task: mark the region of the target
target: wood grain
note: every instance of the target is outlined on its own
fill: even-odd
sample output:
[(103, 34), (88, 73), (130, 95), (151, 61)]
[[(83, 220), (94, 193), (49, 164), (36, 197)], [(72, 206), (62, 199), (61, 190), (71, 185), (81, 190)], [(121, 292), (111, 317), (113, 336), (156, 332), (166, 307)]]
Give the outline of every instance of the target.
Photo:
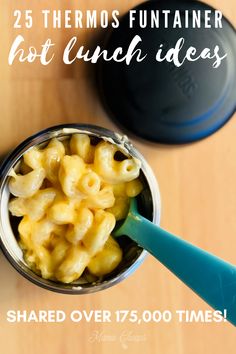
[[(55, 294), (36, 287), (19, 275), (9, 264), (4, 257), (0, 254), (0, 274), (1, 280), (0, 303), (0, 353), (7, 354), (43, 353), (58, 354), (81, 353), (120, 353), (126, 349), (131, 353), (192, 354), (206, 353), (208, 354), (235, 353), (235, 329), (229, 323), (180, 323), (174, 320), (169, 323), (128, 324), (110, 323), (73, 323), (68, 320), (61, 324), (11, 324), (6, 322), (6, 311), (13, 309), (29, 310), (34, 309), (59, 309), (68, 312), (77, 309), (107, 309), (168, 310), (187, 309), (203, 310), (210, 309), (199, 298), (150, 256), (134, 274), (120, 284), (103, 292), (84, 296), (70, 296)], [(169, 230), (231, 262), (236, 262), (235, 250), (236, 246), (236, 224), (235, 220), (236, 204), (236, 125), (234, 116), (221, 130), (207, 139), (190, 145), (180, 146), (163, 146), (134, 140), (135, 144), (148, 160), (153, 169), (160, 186), (162, 201), (162, 226)], [(1, 0), (0, 9), (1, 34), (0, 39), (0, 88), (1, 126), (0, 155), (4, 155), (26, 137), (43, 128), (63, 122), (87, 122), (118, 130), (103, 111), (96, 93), (93, 80), (93, 67), (81, 63), (65, 67), (60, 59), (55, 61), (47, 67), (37, 64), (21, 64), (10, 67), (6, 62), (10, 46), (18, 31), (13, 29), (13, 20), (12, 13), (15, 8), (23, 9), (30, 6), (36, 14), (43, 8), (56, 9), (118, 9), (122, 13), (141, 1), (137, 0), (124, 1), (106, 0), (89, 1), (59, 0), (52, 2), (44, 0), (18, 1)], [(31, 44), (39, 47), (46, 38), (51, 37), (57, 44), (56, 52), (59, 57), (67, 41), (74, 34), (74, 30), (42, 30), (36, 20), (33, 30), (20, 30), (25, 39), (27, 45)], [(222, 10), (231, 21), (236, 23), (236, 0), (208, 0), (211, 5)], [(80, 42), (89, 46), (99, 40), (100, 30), (83, 30), (77, 32)], [(133, 339), (125, 346), (122, 337), (125, 331), (144, 339), (137, 342)], [(91, 341), (95, 330), (106, 336), (106, 340)]]

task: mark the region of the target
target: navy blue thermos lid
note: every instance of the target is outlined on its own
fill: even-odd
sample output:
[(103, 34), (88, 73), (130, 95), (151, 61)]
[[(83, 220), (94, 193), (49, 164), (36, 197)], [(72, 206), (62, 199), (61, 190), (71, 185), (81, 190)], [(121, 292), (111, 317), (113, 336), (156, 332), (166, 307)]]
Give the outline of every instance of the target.
[[(132, 59), (129, 65), (124, 61), (120, 62), (101, 60), (99, 68), (99, 86), (102, 100), (110, 115), (116, 122), (128, 131), (138, 136), (151, 141), (172, 144), (186, 143), (198, 140), (208, 136), (216, 131), (228, 121), (235, 111), (236, 105), (236, 31), (227, 19), (220, 12), (201, 2), (194, 0), (155, 0), (145, 2), (134, 8), (132, 14), (132, 26), (130, 26), (130, 12), (122, 17), (118, 28), (112, 29), (108, 35), (105, 47), (109, 53), (113, 53), (118, 47), (122, 47), (123, 53), (127, 51), (134, 37), (141, 39), (134, 49), (140, 49), (143, 56), (147, 54), (144, 60), (138, 62)], [(182, 66), (177, 66), (169, 54), (169, 60), (160, 61), (177, 42), (180, 47), (178, 59)], [(198, 60), (192, 61), (185, 58), (187, 51), (190, 47), (194, 47), (190, 58), (195, 58), (201, 54)], [(161, 48), (161, 53), (157, 61), (156, 54)]]

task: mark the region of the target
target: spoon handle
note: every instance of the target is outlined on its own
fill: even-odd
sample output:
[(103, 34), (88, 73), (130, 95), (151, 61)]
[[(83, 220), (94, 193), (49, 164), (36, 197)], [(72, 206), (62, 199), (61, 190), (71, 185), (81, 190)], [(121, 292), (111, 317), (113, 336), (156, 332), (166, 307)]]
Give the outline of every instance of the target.
[(130, 237), (150, 253), (211, 306), (215, 309), (220, 311), (227, 310), (227, 318), (232, 324), (236, 325), (236, 267), (233, 265), (189, 243), (182, 239), (175, 236), (154, 224), (137, 213), (132, 211), (129, 215), (122, 227), (122, 232)]

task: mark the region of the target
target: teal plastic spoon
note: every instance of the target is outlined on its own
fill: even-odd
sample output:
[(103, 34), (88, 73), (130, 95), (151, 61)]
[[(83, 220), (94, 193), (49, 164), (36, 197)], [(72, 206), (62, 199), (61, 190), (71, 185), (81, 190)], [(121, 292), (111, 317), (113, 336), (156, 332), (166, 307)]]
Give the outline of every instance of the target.
[(139, 214), (137, 210), (137, 203), (134, 197), (130, 204), (130, 209), (127, 217), (123, 223), (114, 230), (113, 235), (116, 237), (123, 235), (127, 235), (150, 253), (164, 265), (214, 309), (221, 311), (226, 310), (226, 319), (236, 326), (236, 266), (233, 265), (191, 244), (180, 238), (175, 236), (154, 224)]

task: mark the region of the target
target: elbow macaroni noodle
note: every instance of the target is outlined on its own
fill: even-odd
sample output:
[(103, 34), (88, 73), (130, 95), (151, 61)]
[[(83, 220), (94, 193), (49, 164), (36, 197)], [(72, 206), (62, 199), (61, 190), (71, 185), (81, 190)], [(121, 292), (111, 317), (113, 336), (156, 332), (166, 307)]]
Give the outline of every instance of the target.
[(140, 162), (124, 155), (120, 162), (115, 155), (119, 150), (116, 146), (102, 139), (96, 146), (92, 145), (90, 137), (86, 134), (73, 134), (69, 140), (61, 141), (53, 137), (45, 148), (35, 146), (25, 153), (21, 162), (19, 175), (13, 169), (10, 174), (9, 188), (10, 192), (14, 197), (9, 201), (9, 209), (12, 215), (22, 218), (18, 226), (19, 236), (19, 244), (23, 251), (25, 259), (30, 268), (44, 278), (67, 283), (78, 280), (85, 270), (95, 277), (102, 277), (111, 272), (118, 266), (122, 259), (122, 251), (118, 243), (112, 238), (111, 234), (117, 220), (125, 219), (128, 211), (130, 197), (134, 197), (142, 191), (142, 184), (138, 178), (140, 170)]

